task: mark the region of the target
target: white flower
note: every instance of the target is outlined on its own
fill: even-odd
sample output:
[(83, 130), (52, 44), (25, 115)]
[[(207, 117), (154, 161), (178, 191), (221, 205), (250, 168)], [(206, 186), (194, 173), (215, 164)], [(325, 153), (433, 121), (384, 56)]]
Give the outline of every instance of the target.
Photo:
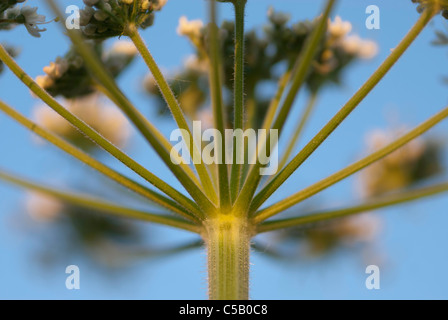
[(4, 18), (9, 19), (13, 19), (17, 18), (20, 14), (20, 8), (17, 6), (10, 8), (5, 11), (4, 14)]
[(134, 44), (130, 41), (123, 40), (119, 40), (119, 41), (114, 42), (111, 48), (108, 52), (109, 55), (116, 55), (133, 56), (137, 55), (138, 51)]
[(25, 26), (30, 34), (35, 37), (41, 37), (40, 32), (46, 31), (46, 29), (39, 29), (37, 24), (41, 24), (45, 23), (45, 17), (46, 16), (37, 14), (38, 7), (33, 8), (29, 6), (23, 6), (20, 11), (21, 15), (23, 15), (25, 22)]
[(63, 58), (59, 57), (57, 57), (55, 62), (50, 62), (50, 65), (43, 68), (43, 70), (50, 78), (54, 79), (54, 80), (59, 78), (68, 70), (69, 66), (69, 64), (67, 60)]
[[(427, 151), (427, 142), (420, 137), (411, 141), (407, 144), (393, 152), (389, 155), (367, 167), (360, 173), (357, 190), (362, 197), (367, 197), (376, 196), (386, 192), (408, 186), (414, 179), (414, 170), (417, 164)], [(366, 140), (368, 153), (372, 153), (384, 147), (394, 141), (405, 130), (402, 128), (393, 130), (374, 130), (368, 134)]]
[(182, 16), (179, 20), (179, 25), (177, 29), (177, 33), (180, 35), (184, 36), (188, 36), (190, 38), (196, 38), (200, 37), (201, 33), (201, 30), (204, 26), (202, 21), (200, 20), (193, 20), (189, 21), (185, 16)]
[(31, 217), (39, 221), (51, 221), (55, 220), (64, 207), (63, 203), (55, 198), (50, 196), (34, 192), (27, 194), (25, 204), (26, 210)]
[(184, 63), (184, 65), (187, 70), (191, 70), (200, 73), (207, 73), (209, 69), (209, 65), (206, 60), (202, 60), (198, 59), (197, 55), (192, 55), (188, 56)]
[(44, 89), (51, 87), (54, 83), (54, 80), (50, 77), (47, 75), (39, 75), (41, 76), (37, 76), (35, 80), (38, 85)]
[(352, 24), (348, 21), (343, 21), (340, 16), (336, 16), (333, 22), (329, 19), (328, 26), (328, 31), (332, 37), (336, 38), (340, 38), (344, 37), (349, 33), (350, 33), (352, 29)]
[(343, 39), (341, 43), (342, 48), (348, 53), (359, 57), (363, 59), (370, 59), (377, 55), (378, 51), (378, 47), (376, 43), (372, 41), (368, 40), (363, 40), (357, 35), (352, 35)]
[[(124, 115), (114, 106), (104, 104), (96, 93), (85, 97), (71, 100), (64, 100), (60, 102), (71, 112), (77, 116), (97, 131), (114, 144), (118, 146), (124, 146), (130, 136), (130, 126), (128, 121)], [(34, 110), (33, 117), (38, 124), (52, 132), (68, 139), (75, 139), (79, 136), (79, 132), (58, 114), (46, 105), (38, 105)]]
[(358, 56), (363, 59), (370, 59), (374, 57), (378, 54), (378, 46), (374, 41), (368, 40), (367, 40), (362, 41), (362, 42), (358, 52)]

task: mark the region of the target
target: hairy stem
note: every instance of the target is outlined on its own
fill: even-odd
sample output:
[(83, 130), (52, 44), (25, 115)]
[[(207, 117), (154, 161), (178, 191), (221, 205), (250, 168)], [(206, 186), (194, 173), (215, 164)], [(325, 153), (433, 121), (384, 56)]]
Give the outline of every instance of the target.
[(215, 218), (205, 221), (205, 230), (203, 236), (207, 247), (208, 267), (209, 297), (212, 300), (247, 300), (249, 297), (249, 262), (251, 231), (246, 219), (230, 214), (220, 214)]
[[(272, 130), (279, 130), (279, 136), (298, 93), (304, 82), (309, 71), (321, 40), (326, 30), (327, 24), (327, 20), (335, 4), (335, 0), (328, 0), (326, 4), (324, 13), (319, 19), (317, 26), (307, 40), (297, 61), (296, 66), (292, 72), (291, 77), (291, 84), (284, 101), (272, 126)], [(250, 207), (251, 202), (260, 182), (261, 178), (259, 171), (261, 167), (261, 163), (257, 160), (252, 167), (245, 181), (242, 189), (234, 206), (242, 212), (247, 213)], [(258, 154), (266, 154), (267, 146), (271, 139), (270, 131), (258, 144)]]
[(213, 202), (217, 203), (216, 194), (210, 175), (204, 162), (202, 161), (200, 148), (198, 146), (189, 127), (182, 110), (174, 94), (154, 59), (137, 29), (133, 24), (128, 27), (128, 35), (133, 42), (140, 53), (151, 72), (178, 126), (182, 131), (184, 140), (188, 142), (190, 154), (199, 176), (204, 190), (206, 194)]
[[(223, 98), (221, 78), (222, 60), (220, 52), (220, 47), (219, 34), (217, 25), (216, 8), (216, 1), (210, 1), (210, 24), (209, 28), (210, 36), (210, 54), (210, 74), (209, 78), (211, 91), (212, 101), (213, 115), (215, 126), (221, 134), (221, 137), (225, 137), (225, 114), (223, 106)], [(228, 169), (225, 159), (226, 149), (226, 139), (222, 139), (221, 146), (217, 145), (215, 151), (217, 154), (217, 159), (222, 162), (217, 164), (218, 170), (218, 177), (219, 205), (222, 211), (230, 209), (231, 205), (229, 182)]]
[(317, 100), (317, 93), (313, 92), (311, 95), (308, 102), (299, 119), (298, 124), (295, 131), (294, 131), (293, 135), (289, 141), (287, 148), (279, 164), (279, 169), (282, 169), (288, 161), (296, 146), (298, 141), (302, 134), (306, 124), (308, 121), (316, 104)]
[[(234, 79), (234, 130), (244, 130), (244, 64), (245, 54), (244, 45), (245, 12), (246, 0), (233, 1), (235, 12), (235, 56)], [(242, 170), (242, 164), (237, 164), (238, 155), (242, 154), (245, 150), (237, 150), (236, 145), (239, 145), (234, 143), (233, 148), (233, 163), (231, 171), (231, 193), (232, 201), (235, 200), (240, 190), (240, 185)]]

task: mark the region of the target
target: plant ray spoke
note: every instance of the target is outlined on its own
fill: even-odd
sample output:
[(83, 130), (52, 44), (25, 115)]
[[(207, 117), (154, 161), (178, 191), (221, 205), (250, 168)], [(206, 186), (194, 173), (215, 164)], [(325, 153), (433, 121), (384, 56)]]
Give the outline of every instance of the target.
[[(163, 161), (170, 169), (187, 191), (203, 210), (210, 212), (215, 212), (216, 208), (212, 202), (206, 197), (199, 185), (193, 178), (194, 174), (188, 173), (192, 168), (184, 164), (179, 165), (172, 163), (170, 155), (172, 145), (143, 114), (135, 108), (118, 87), (114, 80), (108, 73), (97, 57), (85, 43), (77, 31), (65, 29), (76, 49), (83, 58), (88, 68), (109, 93), (115, 102), (134, 124), (154, 149)], [(58, 17), (62, 18), (63, 16), (59, 8), (53, 0), (47, 0), (47, 2)]]
[(255, 216), (255, 221), (260, 222), (310, 197), (344, 179), (373, 163), (392, 153), (393, 152), (421, 135), (433, 127), (440, 122), (448, 117), (448, 107), (447, 107), (400, 138), (391, 143), (366, 157), (356, 162), (328, 177), (322, 180), (271, 206), (256, 213)]
[(434, 186), (393, 194), (372, 199), (365, 203), (359, 205), (336, 210), (331, 210), (313, 213), (294, 218), (268, 221), (260, 224), (257, 229), (258, 233), (267, 232), (290, 227), (296, 227), (348, 216), (367, 212), (367, 211), (379, 209), (424, 198), (448, 191), (448, 183), (443, 183)]
[(380, 66), (364, 84), (342, 108), (319, 132), (293, 159), (286, 167), (281, 170), (269, 184), (258, 193), (251, 206), (252, 208), (251, 212), (255, 209), (259, 207), (288, 179), (291, 174), (301, 166), (308, 158), (349, 115), (373, 89), (394, 65), (409, 47), (433, 17), (435, 12), (431, 10), (425, 10), (412, 28), (384, 62)]
[(199, 227), (191, 222), (174, 217), (166, 215), (150, 213), (145, 211), (138, 210), (121, 206), (90, 196), (68, 192), (64, 192), (57, 189), (42, 185), (41, 183), (36, 183), (0, 170), (0, 179), (13, 184), (54, 198), (73, 205), (85, 208), (96, 210), (102, 213), (114, 216), (156, 223), (173, 227), (197, 233), (199, 232)]
[(135, 192), (168, 209), (181, 215), (190, 220), (197, 221), (197, 218), (177, 203), (166, 197), (136, 182), (105, 165), (63, 139), (52, 133), (44, 129), (35, 123), (25, 117), (1, 101), (0, 102), (0, 110), (23, 126), (64, 151), (79, 160), (113, 180)]

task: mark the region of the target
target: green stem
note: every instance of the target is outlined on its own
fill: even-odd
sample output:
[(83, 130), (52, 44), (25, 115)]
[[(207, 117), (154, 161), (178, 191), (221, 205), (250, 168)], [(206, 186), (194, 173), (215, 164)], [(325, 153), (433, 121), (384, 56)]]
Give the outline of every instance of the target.
[[(210, 44), (210, 74), (209, 78), (211, 91), (213, 111), (215, 127), (221, 133), (221, 137), (225, 137), (225, 114), (223, 106), (222, 88), (221, 77), (222, 61), (220, 51), (220, 47), (219, 34), (216, 19), (216, 3), (214, 0), (210, 2)], [(222, 139), (220, 149), (219, 147), (214, 151), (217, 152), (217, 157), (221, 162), (217, 164), (218, 170), (218, 182), (220, 207), (223, 211), (230, 209), (231, 205), (229, 184), (228, 167), (225, 160), (226, 148), (226, 143), (225, 139)]]
[[(297, 95), (297, 94), (305, 81), (322, 38), (326, 30), (328, 19), (336, 0), (328, 0), (323, 14), (319, 19), (319, 23), (307, 40), (297, 61), (291, 76), (291, 85), (282, 106), (279, 111), (272, 128), (274, 130), (279, 130), (279, 136)], [(261, 179), (259, 172), (261, 165), (257, 160), (252, 167), (236, 202), (235, 207), (242, 212), (248, 212), (252, 200)], [(262, 140), (258, 150), (261, 150), (261, 154), (266, 154), (267, 145), (271, 138), (270, 133), (267, 133), (266, 138)]]
[(154, 59), (143, 40), (135, 25), (129, 25), (127, 34), (133, 42), (140, 53), (151, 72), (179, 128), (185, 133), (183, 137), (185, 141), (187, 141), (190, 148), (190, 154), (197, 171), (206, 195), (215, 203), (217, 202), (215, 190), (210, 175), (204, 162), (202, 161), (200, 148), (198, 146), (189, 127), (182, 110), (174, 94)]
[[(83, 40), (78, 31), (72, 30), (65, 30), (77, 51), (82, 57), (93, 76), (97, 79), (107, 91), (108, 95), (127, 116), (151, 145), (160, 157), (199, 206), (205, 211), (210, 212), (214, 212), (216, 208), (212, 202), (205, 196), (190, 167), (182, 162), (179, 166), (171, 161), (170, 153), (172, 149), (172, 145), (142, 113), (136, 109), (119, 88), (114, 80), (107, 71), (99, 59), (87, 44)], [(60, 10), (53, 0), (47, 0), (50, 6), (57, 16), (64, 22), (63, 16)]]
[(448, 117), (448, 107), (447, 107), (400, 138), (391, 143), (366, 157), (352, 164), (345, 168), (322, 180), (271, 206), (256, 213), (255, 220), (258, 223), (280, 212), (281, 212), (329, 187), (353, 174), (388, 155), (413, 140), (427, 131), (443, 120)]
[(0, 110), (19, 123), (41, 137), (82, 162), (113, 180), (135, 192), (168, 209), (179, 214), (188, 219), (194, 221), (198, 221), (198, 219), (189, 212), (185, 210), (182, 206), (158, 193), (147, 188), (121, 174), (100, 162), (81, 150), (54, 134), (44, 129), (28, 119), (1, 101), (0, 102)]
[(256, 125), (256, 121), (257, 105), (255, 97), (255, 89), (246, 89), (246, 102), (245, 100), (246, 108), (246, 118), (244, 124), (244, 128), (249, 129), (247, 128), (252, 128), (257, 131)]
[[(233, 2), (235, 10), (235, 56), (234, 79), (234, 130), (240, 129), (244, 131), (244, 68), (245, 64), (244, 61), (245, 57), (244, 46), (245, 34), (244, 36), (245, 20), (245, 12), (246, 0), (239, 0)], [(244, 152), (244, 150), (237, 150), (237, 143), (233, 143), (233, 161), (230, 181), (232, 202), (236, 199), (240, 189), (240, 182), (242, 170), (242, 164), (235, 163), (237, 162), (238, 155)]]
[(249, 262), (251, 231), (247, 223), (246, 219), (227, 214), (221, 214), (216, 218), (206, 221), (205, 225), (205, 229), (203, 237), (207, 247), (208, 267), (209, 297), (212, 300), (247, 300), (249, 296)]
[(342, 209), (314, 213), (295, 218), (277, 220), (265, 222), (258, 226), (257, 231), (259, 233), (267, 232), (290, 227), (294, 227), (306, 225), (328, 220), (352, 215), (403, 203), (412, 201), (431, 196), (448, 191), (448, 183), (444, 183), (433, 186), (385, 196), (370, 200), (366, 203), (359, 205)]
[(175, 200), (187, 209), (197, 216), (202, 216), (200, 210), (195, 203), (159, 178), (130, 157), (75, 115), (65, 108), (35, 82), (15, 61), (0, 43), (0, 60), (4, 62), (10, 69), (31, 91), (50, 107), (88, 138), (94, 142), (129, 168), (150, 183)]
[(190, 222), (173, 217), (150, 213), (121, 206), (85, 195), (76, 194), (62, 191), (49, 187), (45, 186), (40, 183), (35, 183), (5, 172), (0, 170), (0, 179), (21, 187), (35, 191), (39, 193), (54, 197), (70, 204), (99, 211), (103, 213), (115, 216), (160, 224), (182, 229), (196, 233), (199, 233), (200, 227)]
[(434, 15), (433, 11), (425, 10), (417, 22), (384, 62), (380, 66), (364, 84), (345, 105), (320, 131), (293, 159), (266, 187), (262, 189), (256, 197), (251, 205), (251, 213), (258, 208), (280, 187), (299, 166), (305, 162), (308, 158), (326, 139), (349, 115), (373, 89), (394, 65), (409, 47), (429, 22)]
[(283, 155), (278, 168), (282, 169), (288, 161), (296, 146), (298, 141), (302, 134), (306, 124), (308, 121), (316, 104), (317, 100), (317, 92), (312, 92), (306, 107), (303, 111), (299, 119), (297, 127), (292, 137), (289, 141), (288, 147)]
[(291, 76), (291, 70), (288, 70), (280, 79), (278, 85), (277, 91), (273, 99), (270, 104), (264, 120), (263, 122), (262, 129), (269, 130), (271, 127), (273, 123), (282, 97), (285, 91), (286, 87), (290, 80)]

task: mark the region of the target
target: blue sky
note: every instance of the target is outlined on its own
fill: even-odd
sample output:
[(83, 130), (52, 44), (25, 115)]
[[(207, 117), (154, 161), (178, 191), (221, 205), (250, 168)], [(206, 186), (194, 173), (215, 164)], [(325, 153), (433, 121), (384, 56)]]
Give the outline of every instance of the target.
[[(448, 254), (444, 248), (448, 240), (446, 231), (448, 196), (442, 195), (433, 198), (377, 212), (384, 221), (375, 246), (381, 254), (378, 260), (381, 270), (381, 290), (369, 291), (364, 286), (366, 264), (360, 256), (351, 252), (320, 261), (293, 263), (279, 262), (258, 254), (252, 256), (251, 298), (256, 299), (358, 298), (362, 299), (423, 298), (446, 298)], [(36, 263), (31, 256), (36, 241), (28, 227), (21, 224), (23, 191), (0, 183), (0, 298), (113, 299), (127, 298), (144, 299), (206, 299), (206, 264), (204, 250), (198, 250), (163, 259), (140, 262), (131, 269), (120, 274), (103, 274), (95, 270), (84, 257), (72, 256), (58, 266), (46, 269)], [(340, 169), (360, 156), (366, 131), (400, 122), (413, 127), (445, 106), (448, 99), (446, 87), (441, 83), (441, 77), (448, 74), (447, 61), (448, 50), (430, 45), (435, 30), (447, 24), (438, 16), (385, 78), (352, 114), (271, 199), (271, 203)], [(307, 128), (301, 143), (308, 141), (339, 109), (362, 84), (419, 17), (411, 0), (389, 1), (341, 0), (334, 13), (352, 22), (354, 32), (376, 41), (380, 48), (379, 55), (371, 61), (358, 63), (349, 69), (342, 87), (332, 87), (323, 92), (317, 110)], [(26, 176), (64, 186), (64, 178), (82, 177), (90, 170), (50, 146), (35, 146), (30, 133), (0, 114), (0, 167)], [(190, 19), (205, 18), (207, 4), (202, 0), (169, 0), (163, 11), (157, 14), (155, 25), (144, 32), (144, 37), (155, 58), (164, 70), (176, 69), (192, 51), (187, 41), (176, 34), (177, 20), (184, 14)], [(50, 24), (41, 39), (32, 38), (23, 27), (10, 32), (0, 31), (0, 40), (21, 47), (18, 63), (34, 77), (42, 73), (42, 68), (56, 57), (65, 53), (68, 41), (55, 24)], [(249, 28), (263, 24), (269, 6), (290, 13), (293, 21), (315, 17), (324, 1), (308, 0), (248, 0), (247, 23)], [(140, 82), (147, 72), (142, 61), (136, 61), (120, 80), (120, 85), (134, 103), (168, 135), (174, 127), (170, 120), (158, 118), (152, 103), (141, 91)], [(29, 116), (35, 102), (23, 85), (7, 71), (0, 76), (0, 97)], [(327, 208), (349, 204), (354, 198), (354, 179), (350, 178), (327, 190), (312, 200)], [(139, 136), (134, 133), (135, 141), (128, 151), (143, 164), (165, 177), (175, 186), (179, 186)], [(161, 227), (149, 226), (147, 230), (153, 240), (163, 246), (191, 239), (191, 235)], [(81, 267), (81, 291), (68, 291), (65, 287), (65, 266), (73, 264)], [(374, 3), (381, 9), (381, 30), (367, 30), (364, 23), (366, 18), (365, 7)], [(448, 127), (446, 121), (432, 130), (432, 134), (446, 137)], [(231, 6), (221, 5), (220, 17), (229, 19), (233, 16)], [(302, 94), (291, 117), (295, 120), (306, 97)], [(28, 0), (28, 5), (40, 5), (40, 11), (51, 17), (41, 1)], [(129, 173), (114, 161), (106, 158), (107, 163), (125, 173)], [(83, 1), (59, 1), (63, 4), (79, 4)]]

